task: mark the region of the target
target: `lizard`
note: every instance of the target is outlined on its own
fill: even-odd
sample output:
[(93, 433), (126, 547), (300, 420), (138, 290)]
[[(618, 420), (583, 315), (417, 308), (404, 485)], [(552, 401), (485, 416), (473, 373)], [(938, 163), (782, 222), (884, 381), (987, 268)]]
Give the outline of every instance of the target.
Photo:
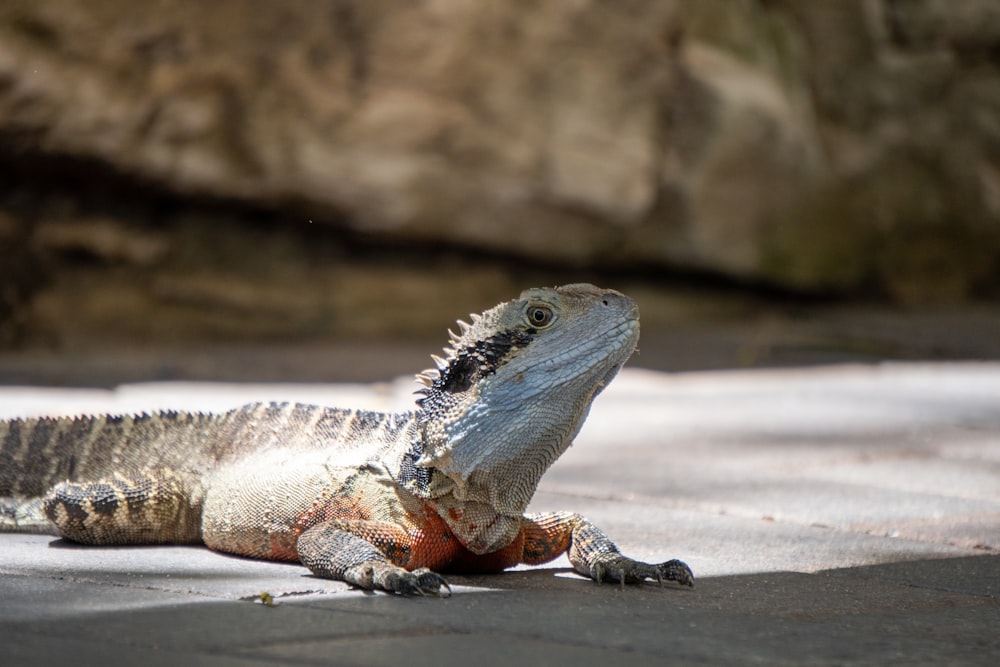
[(635, 350), (640, 333), (637, 303), (624, 294), (584, 283), (552, 288), (535, 288), (459, 323), (441, 357), (432, 355), (436, 367), (416, 375), (421, 385), (412, 411), (378, 412), (289, 403), (256, 403), (219, 413), (165, 411), (150, 414), (20, 418), (0, 421), (0, 532), (42, 532), (90, 545), (203, 544), (213, 550), (253, 558), (299, 562), (318, 577), (340, 580), (359, 588), (406, 595), (450, 596), (452, 589), (442, 573), (495, 573), (519, 564), (544, 564), (565, 553), (575, 571), (600, 583), (637, 584), (653, 581), (693, 586), (691, 568), (677, 559), (651, 564), (624, 556), (606, 533), (582, 516), (571, 512), (525, 513), (544, 471), (573, 443), (595, 399)]

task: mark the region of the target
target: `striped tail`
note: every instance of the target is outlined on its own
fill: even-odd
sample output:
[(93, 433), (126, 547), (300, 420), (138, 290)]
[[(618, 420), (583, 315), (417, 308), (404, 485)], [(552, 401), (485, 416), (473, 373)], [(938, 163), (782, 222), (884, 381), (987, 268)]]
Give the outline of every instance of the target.
[(31, 498), (42, 496), (56, 483), (68, 480), (96, 478), (116, 470), (158, 466), (170, 461), (197, 460), (205, 453), (203, 443), (206, 436), (216, 430), (210, 424), (221, 417), (213, 415), (165, 412), (130, 416), (88, 416), (73, 418), (50, 418), (18, 419), (0, 422), (0, 497)]
[(204, 440), (218, 430), (210, 423), (223, 418), (211, 415), (165, 412), (130, 416), (89, 416), (73, 418), (50, 418), (18, 419), (0, 422), (0, 532), (54, 533), (54, 529), (45, 512), (42, 498), (55, 485), (68, 480), (96, 479), (107, 476), (118, 470), (135, 470), (185, 462), (188, 467), (209, 455)]

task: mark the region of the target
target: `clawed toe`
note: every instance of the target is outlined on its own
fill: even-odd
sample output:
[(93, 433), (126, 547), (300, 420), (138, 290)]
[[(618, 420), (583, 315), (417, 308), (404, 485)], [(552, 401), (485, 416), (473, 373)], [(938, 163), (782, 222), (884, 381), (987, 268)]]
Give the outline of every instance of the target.
[(662, 564), (657, 568), (658, 572), (656, 579), (661, 585), (664, 579), (683, 585), (690, 587), (694, 587), (694, 577), (692, 571), (686, 563), (675, 559)]
[(415, 571), (411, 574), (415, 575), (417, 585), (421, 595), (428, 595), (436, 597), (450, 597), (452, 593), (450, 586), (446, 580), (441, 575), (426, 569)]
[(403, 572), (390, 578), (388, 590), (401, 595), (416, 596), (450, 597), (452, 592), (449, 584), (442, 576), (425, 568), (409, 572)]
[(606, 581), (620, 584), (623, 589), (626, 584), (641, 584), (648, 580), (656, 581), (661, 587), (665, 581), (671, 581), (685, 586), (694, 587), (694, 577), (689, 567), (681, 561), (673, 560), (657, 565), (644, 563), (625, 558), (611, 562), (602, 562), (594, 563), (590, 569), (590, 577), (599, 584)]

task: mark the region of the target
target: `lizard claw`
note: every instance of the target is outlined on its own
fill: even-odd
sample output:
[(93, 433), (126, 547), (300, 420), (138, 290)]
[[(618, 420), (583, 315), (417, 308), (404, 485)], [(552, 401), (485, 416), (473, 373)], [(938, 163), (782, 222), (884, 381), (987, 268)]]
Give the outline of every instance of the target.
[(411, 572), (404, 571), (394, 572), (386, 577), (384, 584), (387, 591), (402, 595), (429, 596), (446, 598), (451, 596), (452, 591), (447, 581), (440, 575), (426, 568), (420, 568)]
[(694, 577), (689, 567), (681, 561), (675, 559), (659, 564), (650, 564), (641, 562), (622, 556), (617, 555), (613, 558), (594, 562), (590, 567), (590, 577), (599, 584), (607, 581), (619, 583), (623, 589), (626, 584), (641, 584), (648, 580), (655, 580), (661, 587), (664, 581), (672, 581), (682, 585), (693, 587)]
[(685, 585), (689, 587), (694, 587), (694, 576), (689, 566), (685, 563), (676, 559), (674, 559), (655, 566), (657, 571), (656, 578), (660, 585), (663, 586), (663, 580), (673, 581), (681, 585)]
[(415, 576), (417, 583), (422, 595), (430, 595), (436, 597), (450, 597), (452, 593), (452, 589), (444, 577), (426, 568), (421, 568), (410, 573)]

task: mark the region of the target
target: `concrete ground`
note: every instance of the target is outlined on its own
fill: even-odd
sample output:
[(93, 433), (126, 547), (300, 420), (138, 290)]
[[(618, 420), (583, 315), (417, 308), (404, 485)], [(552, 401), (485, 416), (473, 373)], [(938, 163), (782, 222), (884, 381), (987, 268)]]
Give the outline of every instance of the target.
[[(480, 577), (450, 577), (455, 593), (451, 599), (404, 599), (352, 590), (343, 584), (315, 579), (303, 567), (238, 559), (195, 547), (99, 548), (75, 546), (48, 536), (0, 534), (0, 665), (66, 664), (139, 665), (348, 665), (675, 664), (1000, 664), (1000, 363), (928, 364), (916, 363), (673, 374), (628, 368), (598, 400), (576, 444), (545, 476), (531, 509), (572, 509), (605, 528), (627, 554), (649, 560), (684, 559), (698, 578), (694, 589), (597, 585), (572, 574), (564, 558), (548, 566)], [(402, 381), (376, 385), (237, 385), (165, 383), (123, 386), (114, 391), (0, 388), (0, 416), (173, 408), (221, 409), (260, 397), (391, 408), (409, 404), (413, 385)], [(262, 591), (274, 597), (274, 607), (259, 603)]]

